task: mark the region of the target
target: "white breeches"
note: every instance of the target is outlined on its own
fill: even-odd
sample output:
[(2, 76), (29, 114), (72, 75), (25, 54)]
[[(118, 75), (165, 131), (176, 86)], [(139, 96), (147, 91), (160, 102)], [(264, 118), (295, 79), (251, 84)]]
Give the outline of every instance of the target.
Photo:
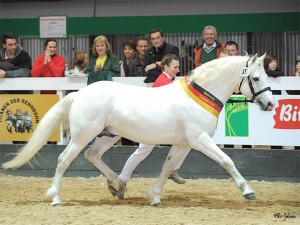
[(155, 146), (156, 145), (147, 145), (140, 143), (138, 148), (135, 151), (128, 159), (125, 164), (120, 175), (119, 174), (119, 179), (123, 181), (123, 182), (127, 182), (130, 178), (132, 173), (134, 170), (139, 164), (142, 161), (149, 155)]
[[(122, 170), (120, 176), (119, 174), (119, 179), (123, 181), (124, 182), (128, 182), (126, 181), (130, 180), (132, 174), (135, 169), (139, 164), (142, 161), (149, 155), (155, 146), (156, 145), (147, 145), (140, 143), (138, 148), (135, 151), (128, 159), (125, 164)], [(186, 152), (181, 158), (174, 169), (179, 169), (189, 152), (190, 151), (186, 151)]]

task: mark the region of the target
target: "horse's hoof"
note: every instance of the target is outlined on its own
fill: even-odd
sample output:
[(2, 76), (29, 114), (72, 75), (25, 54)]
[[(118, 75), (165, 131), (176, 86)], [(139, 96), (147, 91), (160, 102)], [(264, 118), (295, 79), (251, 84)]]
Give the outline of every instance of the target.
[(256, 195), (254, 193), (250, 193), (243, 196), (248, 200), (256, 200)]
[(151, 188), (149, 188), (148, 191), (148, 195), (150, 199), (151, 203), (151, 206), (160, 206), (161, 203), (159, 194), (156, 192), (155, 192), (153, 187)]
[(126, 190), (126, 182), (124, 182), (120, 180), (118, 180), (119, 184), (119, 190), (117, 190), (112, 186), (109, 185), (108, 188), (111, 193), (113, 196), (113, 197), (117, 196), (120, 199), (124, 199), (124, 194)]
[(154, 203), (156, 204), (152, 204), (152, 206), (157, 207), (161, 205), (161, 203)]
[(63, 205), (60, 203), (51, 203), (51, 206), (55, 207), (59, 207)]
[(126, 182), (123, 182), (123, 181), (119, 179), (119, 189), (116, 193), (116, 196), (120, 199), (124, 199), (125, 191), (127, 191), (126, 186)]
[(117, 190), (111, 186), (108, 186), (108, 188), (113, 197), (115, 197), (117, 193)]

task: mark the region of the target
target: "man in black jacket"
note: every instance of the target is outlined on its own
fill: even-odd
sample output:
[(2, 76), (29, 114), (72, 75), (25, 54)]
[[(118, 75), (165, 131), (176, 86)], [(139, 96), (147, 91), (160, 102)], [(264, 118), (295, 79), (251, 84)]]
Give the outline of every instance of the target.
[[(4, 34), (2, 40), (2, 48), (0, 51), (0, 79), (3, 78), (30, 77), (30, 72), (32, 65), (31, 58), (27, 52), (20, 46), (17, 43), (16, 36), (12, 34)], [(1, 93), (10, 94), (23, 94), (32, 93), (32, 91), (6, 91)]]
[(169, 54), (173, 54), (179, 57), (179, 49), (176, 47), (165, 42), (164, 34), (162, 30), (160, 29), (152, 29), (149, 34), (152, 45), (146, 53), (145, 55), (144, 64), (144, 69), (146, 78), (143, 82), (148, 83), (155, 82), (156, 78), (162, 73), (161, 62), (162, 58), (166, 55)]

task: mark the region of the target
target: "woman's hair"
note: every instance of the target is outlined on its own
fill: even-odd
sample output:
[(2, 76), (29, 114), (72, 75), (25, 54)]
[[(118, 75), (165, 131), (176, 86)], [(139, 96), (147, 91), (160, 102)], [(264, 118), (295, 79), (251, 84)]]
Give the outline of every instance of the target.
[(176, 55), (172, 54), (168, 54), (164, 56), (161, 63), (163, 69), (165, 65), (170, 66), (170, 64), (171, 64), (173, 60), (178, 61), (179, 61), (179, 59)]
[(125, 47), (128, 46), (134, 50), (135, 52), (136, 50), (136, 43), (132, 40), (127, 41), (123, 42), (123, 51)]
[(100, 42), (102, 42), (106, 44), (106, 54), (111, 54), (112, 52), (112, 48), (106, 37), (103, 35), (99, 35), (101, 36), (98, 36), (94, 39), (92, 53), (93, 51), (93, 53), (96, 57), (98, 54), (96, 50), (96, 44)]
[(271, 54), (270, 54), (266, 55), (266, 56), (264, 60), (264, 68), (266, 71), (269, 70), (268, 66), (272, 61), (276, 60), (277, 62), (278, 64), (278, 62), (275, 56)]
[(230, 55), (229, 51), (224, 48), (220, 51), (220, 56), (218, 57), (222, 58), (220, 57), (230, 56)]
[(81, 70), (85, 69), (84, 60), (85, 62), (85, 57), (86, 53), (82, 51), (80, 51), (76, 53), (74, 57), (73, 62), (72, 68), (74, 68), (76, 66)]
[(49, 42), (55, 42), (57, 45), (57, 40), (53, 38), (50, 38), (46, 39), (46, 40), (44, 44), (44, 48), (45, 50)]

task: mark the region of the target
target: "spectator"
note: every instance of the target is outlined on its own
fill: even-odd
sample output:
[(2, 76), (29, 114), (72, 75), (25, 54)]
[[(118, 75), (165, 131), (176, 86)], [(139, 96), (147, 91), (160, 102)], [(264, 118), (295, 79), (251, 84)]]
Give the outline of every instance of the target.
[(86, 52), (82, 51), (78, 51), (80, 52), (75, 53), (74, 60), (73, 58), (73, 63), (71, 67), (71, 69), (77, 70), (82, 72), (86, 69), (89, 62), (89, 56)]
[(136, 54), (136, 44), (134, 41), (130, 40), (123, 43), (124, 60), (120, 61), (121, 76), (130, 77), (135, 77), (142, 76), (143, 74), (143, 69), (137, 57), (138, 57)]
[[(297, 57), (295, 68), (295, 71), (291, 76), (299, 77), (300, 75), (300, 56)], [(300, 95), (300, 90), (287, 90), (287, 93), (291, 95)]]
[(147, 76), (145, 80), (144, 81), (145, 83), (149, 83), (154, 82), (161, 73), (162, 72), (161, 61), (164, 56), (168, 54), (173, 54), (179, 57), (179, 49), (176, 47), (165, 42), (164, 34), (162, 30), (160, 29), (152, 29), (149, 34), (152, 45), (146, 53), (145, 55), (144, 64), (145, 75)]
[(238, 44), (234, 41), (229, 41), (225, 43), (225, 48), (231, 56), (239, 55), (239, 49)]
[[(142, 161), (149, 155), (155, 146), (156, 145), (147, 145), (140, 143), (139, 147), (135, 151), (128, 159), (123, 168), (119, 177), (120, 184), (121, 184), (119, 192), (121, 192), (121, 198), (125, 197), (124, 196), (124, 192), (126, 188), (126, 184), (129, 180), (133, 171), (138, 165)], [(153, 85), (153, 87), (158, 87), (172, 83), (176, 75), (179, 71), (179, 59), (176, 55), (168, 54), (163, 59), (161, 63), (163, 71), (156, 80)], [(182, 157), (171, 174), (169, 178), (170, 179), (179, 184), (184, 184), (186, 181), (178, 175), (178, 171), (187, 155), (188, 155), (189, 151), (187, 151)]]
[[(144, 36), (139, 36), (137, 39), (136, 44), (137, 56), (139, 57), (137, 57), (139, 61), (139, 65), (144, 66), (144, 60), (147, 49), (148, 51), (149, 45), (149, 40)], [(143, 72), (144, 74), (144, 69)]]
[(195, 46), (194, 50), (195, 58), (195, 68), (201, 65), (202, 64), (212, 60), (220, 57), (220, 53), (224, 47), (224, 44), (219, 43), (216, 39), (217, 37), (217, 31), (215, 27), (213, 26), (207, 25), (209, 26), (204, 27), (202, 36), (203, 42), (199, 47)]
[[(70, 69), (70, 73), (69, 76), (72, 77), (72, 76), (85, 77), (88, 75), (84, 73), (89, 62), (89, 56), (86, 52), (82, 51), (80, 51), (75, 53), (72, 64)], [(67, 89), (66, 94), (68, 94), (75, 91), (73, 90), (68, 90)]]
[(112, 48), (110, 44), (105, 36), (102, 35), (97, 37), (94, 40), (93, 47), (92, 52), (93, 50), (93, 55), (89, 63), (85, 72), (85, 73), (89, 74), (87, 83), (88, 85), (95, 82), (105, 80), (112, 81), (112, 77), (119, 76), (120, 76), (120, 69), (118, 57), (112, 53)]
[[(265, 56), (264, 63), (264, 68), (266, 73), (269, 77), (273, 77), (275, 78), (280, 76), (284, 76), (284, 73), (278, 69), (278, 63), (276, 57), (273, 55), (269, 54)], [(273, 91), (272, 89), (272, 93), (275, 95), (280, 95), (282, 91), (278, 90)]]
[[(11, 78), (26, 77), (30, 77), (31, 64), (32, 64), (31, 58), (27, 52), (19, 45), (17, 44), (16, 35), (9, 33), (3, 35), (2, 42), (2, 47), (0, 51), (0, 78)], [(0, 93), (5, 94), (32, 94), (33, 91), (0, 91)]]
[[(38, 56), (35, 62), (34, 63), (31, 71), (32, 77), (63, 77), (64, 75), (64, 71), (66, 62), (63, 56), (57, 54), (57, 43), (56, 39), (51, 38), (47, 38), (44, 44), (44, 54)], [(41, 94), (56, 94), (56, 90), (43, 90), (42, 89)]]

